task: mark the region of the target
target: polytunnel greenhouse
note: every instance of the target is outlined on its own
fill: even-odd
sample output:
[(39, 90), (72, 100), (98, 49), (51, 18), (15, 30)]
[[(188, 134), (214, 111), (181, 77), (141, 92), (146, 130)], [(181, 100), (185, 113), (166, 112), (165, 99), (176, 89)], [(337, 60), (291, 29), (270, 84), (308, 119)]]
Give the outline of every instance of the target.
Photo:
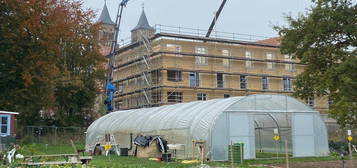
[[(228, 146), (233, 143), (244, 143), (244, 159), (249, 159), (256, 158), (256, 151), (275, 152), (279, 152), (284, 153), (287, 149), (294, 157), (317, 156), (323, 156), (328, 155), (328, 140), (326, 127), (320, 116), (319, 112), (315, 111), (295, 98), (283, 95), (274, 95), (261, 94), (254, 95), (221, 99), (214, 99), (206, 101), (200, 101), (155, 107), (113, 112), (102, 117), (91, 124), (87, 131), (86, 140), (86, 151), (92, 151), (96, 144), (105, 144), (105, 135), (113, 135), (116, 143), (121, 147), (128, 147), (131, 145), (130, 134), (137, 135), (160, 135), (166, 139), (169, 144), (182, 144), (184, 148), (180, 155), (183, 158), (189, 158), (192, 153), (192, 141), (205, 141), (207, 144), (205, 152), (206, 156), (212, 160), (228, 160)], [(272, 139), (277, 132), (280, 138), (277, 142)], [(286, 146), (285, 141), (288, 142)]]

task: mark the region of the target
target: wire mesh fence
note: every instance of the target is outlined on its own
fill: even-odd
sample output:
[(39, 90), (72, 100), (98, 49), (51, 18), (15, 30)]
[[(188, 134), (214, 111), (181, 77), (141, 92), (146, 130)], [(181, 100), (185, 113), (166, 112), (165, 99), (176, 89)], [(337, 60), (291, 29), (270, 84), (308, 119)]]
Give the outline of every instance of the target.
[(85, 143), (85, 139), (86, 133), (85, 135), (86, 128), (82, 127), (66, 127), (46, 126), (24, 126), (19, 133), (20, 141), (23, 143), (30, 143), (49, 144), (54, 145), (69, 144), (70, 140), (77, 144), (83, 144)]

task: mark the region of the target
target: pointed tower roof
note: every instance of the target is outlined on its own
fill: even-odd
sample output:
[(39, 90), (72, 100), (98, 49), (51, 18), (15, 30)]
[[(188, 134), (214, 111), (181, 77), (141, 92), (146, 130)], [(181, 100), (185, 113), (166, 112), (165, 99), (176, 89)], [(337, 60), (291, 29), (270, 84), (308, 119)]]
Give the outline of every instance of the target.
[(107, 8), (106, 1), (103, 8), (103, 9), (100, 16), (98, 20), (98, 22), (101, 22), (105, 24), (115, 25), (116, 24), (112, 21)]
[(150, 26), (148, 21), (144, 10), (143, 9), (138, 23), (136, 27), (132, 30), (130, 31), (134, 31), (139, 29), (143, 29), (154, 30), (154, 28)]

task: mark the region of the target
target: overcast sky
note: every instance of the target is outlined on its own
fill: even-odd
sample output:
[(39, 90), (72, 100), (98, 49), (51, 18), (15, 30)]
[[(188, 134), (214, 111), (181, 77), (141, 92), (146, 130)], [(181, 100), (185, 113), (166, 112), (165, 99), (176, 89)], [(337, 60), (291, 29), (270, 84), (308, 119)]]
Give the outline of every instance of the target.
[[(271, 28), (275, 25), (285, 25), (286, 23), (284, 16), (288, 14), (296, 17), (298, 13), (305, 13), (311, 5), (311, 0), (228, 0), (225, 7), (222, 12), (215, 28), (219, 31), (266, 36), (270, 37), (277, 36), (277, 33)], [(122, 24), (120, 30), (119, 38), (121, 39), (130, 37), (130, 30), (134, 28), (137, 23), (141, 13), (143, 4), (150, 24), (153, 26), (156, 24), (194, 28), (207, 29), (212, 21), (214, 13), (218, 8), (222, 1), (223, 0), (130, 0), (124, 10), (123, 15)], [(84, 0), (84, 7), (94, 9), (97, 13), (98, 18), (104, 5), (104, 0)], [(107, 0), (107, 4), (112, 20), (115, 21), (115, 17), (120, 0)]]

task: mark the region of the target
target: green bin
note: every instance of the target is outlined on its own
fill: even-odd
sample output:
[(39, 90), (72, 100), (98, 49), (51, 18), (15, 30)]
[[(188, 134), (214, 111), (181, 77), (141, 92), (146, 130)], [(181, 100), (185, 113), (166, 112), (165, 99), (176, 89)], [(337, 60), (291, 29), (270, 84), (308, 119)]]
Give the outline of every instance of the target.
[(230, 162), (232, 162), (233, 159), (233, 163), (240, 163), (238, 164), (242, 163), (242, 162), (244, 158), (244, 144), (242, 143), (236, 143), (232, 145), (229, 145), (228, 148), (228, 157)]
[(12, 145), (16, 143), (16, 141), (15, 137), (10, 136), (6, 136), (4, 137), (0, 137), (0, 143), (1, 147), (0, 147), (1, 149), (0, 150), (7, 150), (12, 148), (11, 144)]

